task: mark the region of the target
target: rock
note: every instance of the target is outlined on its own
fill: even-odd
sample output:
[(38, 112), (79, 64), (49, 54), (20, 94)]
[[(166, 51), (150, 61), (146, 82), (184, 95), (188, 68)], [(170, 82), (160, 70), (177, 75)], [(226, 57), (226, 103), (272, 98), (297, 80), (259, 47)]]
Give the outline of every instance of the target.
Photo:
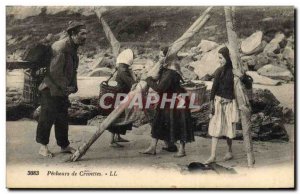
[(282, 33), (277, 33), (273, 39), (266, 45), (263, 52), (269, 55), (274, 53), (277, 54), (280, 52), (280, 48), (282, 48), (286, 43), (285, 35)]
[(195, 56), (201, 53), (200, 48), (198, 47), (192, 47), (190, 50), (191, 55), (194, 56)]
[(21, 101), (10, 104), (7, 104), (6, 107), (6, 120), (9, 121), (15, 121), (24, 118), (32, 118), (32, 113), (34, 112), (35, 108), (35, 107), (29, 104), (27, 104)]
[(88, 120), (92, 119), (94, 117), (98, 114), (98, 108), (92, 105), (87, 105), (82, 103), (77, 100), (73, 100), (72, 102), (71, 100), (71, 107), (69, 107), (68, 111), (69, 119), (69, 123), (72, 124), (86, 125)]
[(256, 56), (256, 65), (254, 66), (254, 70), (256, 70), (256, 71), (260, 68), (269, 63), (269, 59), (267, 55), (265, 53), (261, 53), (257, 55)]
[(295, 53), (293, 49), (290, 47), (285, 47), (285, 50), (284, 48), (282, 55), (283, 53), (283, 58), (287, 60), (287, 61), (290, 66), (294, 67), (295, 60), (294, 57), (294, 53)]
[(185, 67), (181, 67), (181, 71), (183, 75), (183, 78), (185, 78), (189, 80), (196, 80), (198, 77), (198, 75), (194, 72)]
[(195, 56), (192, 56), (193, 61), (200, 61), (203, 56), (203, 54), (199, 54)]
[(22, 99), (23, 92), (21, 88), (6, 88), (6, 96), (7, 100), (10, 99), (11, 101), (12, 102), (8, 102), (5, 104), (9, 104), (15, 102), (16, 102), (16, 103)]
[(278, 140), (283, 141), (289, 141), (289, 137), (285, 128), (280, 119), (273, 117), (268, 116), (263, 113), (257, 113), (259, 114), (254, 114), (251, 116), (251, 120), (252, 126), (256, 130), (252, 130), (253, 136), (252, 134), (253, 140), (266, 141)]
[(258, 140), (263, 141), (284, 141), (288, 142), (289, 141), (289, 137), (285, 128), (283, 124), (279, 121), (277, 122), (271, 123), (268, 125), (264, 125), (260, 127), (260, 130), (258, 134)]
[(253, 33), (251, 36), (242, 41), (241, 45), (241, 49), (243, 53), (248, 55), (253, 54), (261, 50), (262, 42), (263, 32), (261, 31), (260, 31)]
[(93, 70), (86, 67), (84, 68), (81, 66), (80, 68), (79, 66), (77, 72), (78, 76), (86, 76), (93, 71)]
[(294, 74), (295, 62), (295, 53), (293, 48), (289, 46), (286, 46), (283, 51), (282, 55), (284, 60), (285, 61), (282, 61), (287, 63), (285, 64), (287, 68), (291, 71), (294, 76), (295, 72)]
[(256, 60), (255, 56), (251, 55), (252, 56), (245, 56), (241, 57), (242, 63), (243, 65), (247, 65), (249, 69), (253, 69), (256, 64)]
[(272, 17), (268, 17), (261, 20), (263, 22), (270, 22), (274, 20)]
[(201, 40), (200, 44), (197, 46), (200, 50), (200, 51), (204, 53), (207, 52), (208, 52), (218, 47), (220, 45), (215, 42), (207, 40)]
[(280, 104), (276, 106), (267, 106), (263, 111), (264, 114), (269, 116), (271, 117), (275, 117), (282, 120), (283, 118), (283, 106), (282, 108), (281, 104)]
[[(93, 96), (95, 97), (82, 97), (72, 98), (71, 101), (76, 100), (78, 100), (82, 103), (86, 105), (92, 105), (98, 107), (99, 107), (99, 97), (97, 96)], [(114, 81), (109, 81), (109, 83), (111, 83)]]
[(94, 69), (91, 73), (88, 74), (88, 77), (101, 77), (110, 76), (113, 72), (114, 71), (108, 68), (104, 67), (105, 68), (98, 68)]
[(295, 46), (294, 40), (294, 36), (293, 35), (291, 36), (287, 39), (287, 45), (286, 46), (291, 48), (294, 49), (294, 44)]
[(267, 65), (266, 65), (257, 70), (258, 74), (269, 77), (275, 79), (284, 80), (289, 81), (293, 79), (293, 76), (291, 72), (287, 69), (270, 64), (269, 64)]
[(114, 58), (106, 57), (98, 57), (95, 59), (94, 60), (92, 64), (91, 63), (92, 69), (102, 68), (104, 67), (111, 68), (115, 67), (115, 62)]
[(264, 50), (263, 52), (267, 54), (269, 56), (272, 54), (278, 54), (280, 51), (280, 45), (277, 43), (270, 43), (272, 42), (268, 43), (264, 49)]
[(194, 127), (196, 127), (196, 131), (198, 128), (198, 130), (200, 129), (201, 131), (202, 124), (205, 124), (209, 122), (210, 118), (209, 117), (210, 112), (211, 114), (210, 108), (210, 104), (211, 103), (207, 102), (200, 105), (202, 106), (200, 110), (201, 111), (193, 112), (192, 111), (191, 115)]
[(287, 44), (287, 41), (285, 37), (280, 43), (279, 41), (279, 44), (280, 48), (284, 48)]
[(282, 33), (276, 33), (275, 36), (271, 41), (271, 43), (278, 43), (278, 44), (282, 42), (286, 39), (284, 34)]
[(257, 73), (258, 72), (252, 71), (247, 71), (246, 74), (252, 77), (253, 81), (254, 84), (269, 85), (274, 85), (272, 86), (280, 85), (281, 83), (280, 81), (276, 80), (274, 80), (265, 76), (262, 76)]
[(253, 89), (252, 100), (251, 102), (252, 110), (253, 113), (263, 112), (267, 109), (275, 107), (279, 105), (280, 103), (277, 99), (270, 91), (271, 90), (264, 89), (266, 90), (260, 89)]
[(10, 55), (7, 55), (7, 59), (9, 59), (11, 61), (23, 61), (23, 57), (25, 52), (25, 50), (16, 50), (15, 52)]
[(249, 55), (244, 55), (246, 56), (241, 56), (241, 58), (242, 62), (246, 62), (253, 59), (255, 56), (253, 55), (247, 56)]
[(177, 54), (178, 57), (182, 59), (183, 58), (187, 57), (191, 54), (189, 52), (185, 52), (179, 51)]
[(98, 68), (103, 67), (101, 63), (104, 58), (105, 57), (98, 57), (95, 59), (94, 60), (91, 65), (93, 69), (94, 69)]
[(268, 43), (264, 40), (263, 39), (260, 47), (260, 48), (257, 49), (256, 53), (258, 53), (262, 52)]
[(272, 65), (286, 69), (287, 69), (288, 64), (286, 60), (284, 59), (282, 54), (280, 53), (278, 54), (271, 54), (273, 55), (269, 57), (269, 64), (273, 64)]
[(192, 62), (194, 62), (193, 57), (189, 56), (184, 57), (182, 60), (181, 58), (180, 65), (181, 67), (185, 67), (190, 66), (188, 65)]
[(199, 61), (197, 61), (190, 63), (190, 67), (191, 65), (194, 69), (194, 71), (198, 76), (200, 78), (204, 77), (207, 74), (212, 75), (215, 71), (220, 65), (218, 56), (218, 52), (221, 47), (221, 46), (213, 50), (203, 54), (203, 55)]
[(284, 107), (282, 111), (283, 115), (283, 118), (284, 122), (293, 124), (294, 122), (294, 111), (293, 113), (292, 109), (285, 107), (285, 109)]
[[(286, 122), (292, 123), (294, 119), (294, 114), (292, 110), (288, 108), (282, 106), (269, 90), (256, 89), (252, 92), (254, 97), (251, 102), (252, 109), (252, 113), (255, 114), (257, 113), (262, 114), (269, 117), (281, 121), (281, 123)], [(262, 124), (268, 124), (272, 123), (272, 120), (268, 119)]]

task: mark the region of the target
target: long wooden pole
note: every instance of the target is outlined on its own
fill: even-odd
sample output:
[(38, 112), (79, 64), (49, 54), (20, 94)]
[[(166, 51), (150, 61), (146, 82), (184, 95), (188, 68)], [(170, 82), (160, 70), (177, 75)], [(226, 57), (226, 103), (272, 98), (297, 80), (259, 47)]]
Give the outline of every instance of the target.
[(87, 143), (85, 143), (78, 148), (77, 150), (71, 157), (68, 161), (76, 161), (82, 157), (90, 147), (103, 133), (117, 118), (121, 115), (130, 104), (131, 101), (134, 97), (136, 95), (141, 91), (138, 90), (134, 90), (133, 92), (132, 90), (116, 109), (113, 110), (108, 116), (100, 125), (98, 129), (89, 140)]
[(94, 11), (96, 14), (98, 18), (100, 23), (102, 24), (103, 28), (103, 29), (108, 40), (111, 45), (114, 57), (117, 58), (117, 57), (119, 53), (120, 47), (120, 43), (115, 37), (110, 28), (102, 16), (102, 12), (101, 9), (99, 9), (95, 8)]
[[(115, 110), (111, 112), (108, 116), (100, 125), (98, 129), (95, 133), (89, 140), (87, 143), (85, 143), (79, 147), (76, 151), (67, 161), (72, 161), (72, 162), (76, 161), (82, 157), (87, 151), (90, 147), (103, 133), (125, 110), (130, 104), (135, 95), (139, 95), (142, 91), (144, 91), (148, 89), (147, 83), (143, 80), (139, 82), (134, 90), (130, 92), (127, 96)], [(188, 36), (184, 42), (187, 43), (193, 35), (195, 35), (203, 26), (205, 22), (199, 21), (197, 20), (198, 25), (201, 25), (201, 27), (196, 29), (198, 30), (196, 32), (194, 27), (191, 32), (189, 28), (186, 33), (191, 34), (193, 34)], [(173, 52), (176, 53), (185, 45), (182, 45), (182, 41), (176, 43), (176, 40), (173, 45)], [(207, 17), (208, 13), (211, 9), (210, 7), (209, 10), (204, 12), (200, 17), (204, 19), (203, 20), (207, 21), (208, 19)], [(179, 44), (183, 46), (177, 46), (177, 44)], [(168, 58), (171, 55), (167, 55)], [(175, 48), (179, 49), (178, 50), (174, 49)], [(192, 26), (196, 24), (194, 22), (194, 24)], [(160, 65), (162, 64), (158, 64), (156, 65)], [(152, 67), (155, 68), (157, 67)]]
[(175, 41), (170, 47), (168, 51), (168, 55), (170, 58), (177, 54), (178, 51), (192, 38), (195, 34), (196, 31), (197, 33), (208, 20), (210, 17), (208, 14), (212, 8), (213, 7), (208, 7), (203, 13), (182, 36)]
[[(253, 151), (253, 147), (251, 135), (251, 108), (248, 97), (245, 92), (245, 89), (240, 80), (238, 76), (234, 76), (234, 83), (235, 85), (234, 90), (236, 99), (241, 117), (242, 128), (243, 132), (243, 139), (245, 148), (247, 155), (248, 166), (253, 168), (255, 161)], [(234, 71), (240, 74), (244, 73), (241, 66), (239, 53), (238, 46), (238, 42), (237, 35), (234, 29), (233, 22), (233, 16), (231, 7), (224, 7), (225, 15), (227, 32), (229, 45), (229, 49), (233, 67)]]

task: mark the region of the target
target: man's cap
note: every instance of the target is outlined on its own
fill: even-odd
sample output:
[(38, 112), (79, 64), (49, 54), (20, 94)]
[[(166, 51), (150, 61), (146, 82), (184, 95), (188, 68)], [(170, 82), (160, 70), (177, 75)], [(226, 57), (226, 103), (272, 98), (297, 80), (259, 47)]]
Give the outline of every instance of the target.
[(77, 21), (69, 21), (68, 24), (67, 31), (68, 33), (72, 30), (79, 27), (85, 27), (85, 24), (81, 22)]

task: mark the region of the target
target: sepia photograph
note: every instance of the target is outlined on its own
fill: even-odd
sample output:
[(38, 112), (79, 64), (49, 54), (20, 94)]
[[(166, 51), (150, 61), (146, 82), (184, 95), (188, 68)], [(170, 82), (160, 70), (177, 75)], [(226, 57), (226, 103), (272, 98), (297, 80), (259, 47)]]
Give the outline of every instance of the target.
[(96, 189), (295, 189), (296, 185), (296, 131), (295, 119), (296, 111), (296, 78), (295, 49), (296, 8), (291, 6), (103, 6), (71, 6), (39, 6), (5, 5), (6, 24), (5, 35), (6, 60), (6, 187), (10, 189), (56, 188), (73, 189), (83, 188)]

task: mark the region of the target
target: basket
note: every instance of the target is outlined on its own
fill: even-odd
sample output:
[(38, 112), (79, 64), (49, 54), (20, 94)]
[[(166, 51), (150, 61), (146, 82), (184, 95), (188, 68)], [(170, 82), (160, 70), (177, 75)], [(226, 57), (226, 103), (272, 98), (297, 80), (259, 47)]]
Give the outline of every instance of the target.
[[(182, 87), (186, 90), (190, 97), (193, 93), (195, 96), (195, 98), (193, 104), (197, 106), (199, 106), (203, 105), (206, 100), (206, 92), (207, 86), (204, 84), (183, 84)], [(200, 109), (195, 109), (194, 111), (192, 108), (191, 112), (194, 112), (199, 110)]]
[(100, 85), (100, 92), (99, 97), (103, 95), (103, 94), (110, 93), (118, 93), (120, 90), (118, 86), (113, 86), (109, 85), (109, 82), (107, 81), (103, 81)]
[(44, 77), (44, 72), (37, 73), (32, 70), (28, 70), (24, 71), (24, 78), (23, 97), (23, 102), (27, 104), (29, 104), (35, 106), (39, 104), (39, 101), (40, 93), (38, 89), (39, 85), (42, 81)]
[[(103, 81), (100, 85), (100, 90), (99, 94), (98, 105), (99, 111), (100, 111), (102, 115), (107, 115), (111, 113), (114, 109), (115, 100), (116, 94), (121, 92), (121, 89), (117, 86), (111, 86), (108, 81)], [(106, 93), (112, 93), (113, 95), (113, 97), (109, 96), (105, 97), (104, 101), (104, 105), (109, 106), (107, 105), (112, 105), (112, 107), (107, 109), (100, 107), (100, 100), (104, 94), (108, 94)]]

